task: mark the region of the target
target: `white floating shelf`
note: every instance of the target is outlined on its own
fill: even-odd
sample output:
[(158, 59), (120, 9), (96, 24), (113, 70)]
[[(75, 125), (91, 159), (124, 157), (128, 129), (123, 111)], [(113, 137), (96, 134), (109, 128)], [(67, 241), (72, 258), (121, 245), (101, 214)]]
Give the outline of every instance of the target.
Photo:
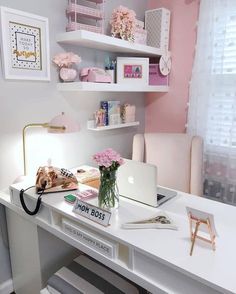
[(72, 92), (70, 91), (78, 92), (76, 91), (83, 92), (168, 92), (170, 87), (166, 86), (148, 86), (150, 85), (145, 86), (141, 85), (121, 84), (111, 83), (112, 84), (106, 83), (101, 83), (81, 82), (66, 82), (62, 83), (58, 83), (57, 86), (57, 90), (65, 92)]
[(131, 42), (115, 38), (109, 36), (88, 31), (82, 30), (77, 30), (75, 31), (67, 32), (59, 34), (55, 40), (59, 43), (76, 45), (106, 51), (122, 53), (128, 53), (145, 56), (161, 56), (164, 52), (157, 48)]
[(105, 126), (93, 128), (88, 128), (88, 130), (95, 131), (103, 131), (115, 129), (122, 128), (137, 126), (139, 125), (139, 122), (133, 122), (129, 123), (126, 123), (114, 125)]

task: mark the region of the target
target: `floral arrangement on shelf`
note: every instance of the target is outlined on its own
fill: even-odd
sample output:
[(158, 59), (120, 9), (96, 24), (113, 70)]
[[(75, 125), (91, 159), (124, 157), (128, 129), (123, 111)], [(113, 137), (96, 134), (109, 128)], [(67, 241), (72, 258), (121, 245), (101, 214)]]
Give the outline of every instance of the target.
[(64, 67), (69, 68), (74, 64), (77, 64), (81, 62), (81, 58), (76, 54), (75, 54), (72, 52), (64, 52), (62, 53), (56, 54), (53, 59), (53, 62), (60, 68)]
[(59, 75), (61, 80), (65, 82), (74, 82), (77, 76), (77, 70), (73, 68), (72, 67), (73, 64), (76, 64), (81, 62), (81, 58), (76, 54), (75, 54), (72, 52), (64, 52), (62, 53), (56, 54), (53, 59), (53, 62), (58, 66), (59, 70)]
[(119, 203), (119, 194), (116, 182), (116, 171), (124, 162), (123, 158), (117, 152), (110, 148), (109, 148), (97, 153), (93, 156), (93, 160), (98, 164), (100, 172), (100, 184), (98, 197), (99, 207), (111, 209), (109, 208), (117, 208)]
[(136, 14), (133, 10), (127, 9), (129, 8), (122, 6), (120, 6), (113, 10), (113, 11), (110, 22), (112, 28), (111, 29), (112, 36), (115, 37), (120, 38), (124, 40), (130, 41), (134, 41), (134, 36), (136, 25)]

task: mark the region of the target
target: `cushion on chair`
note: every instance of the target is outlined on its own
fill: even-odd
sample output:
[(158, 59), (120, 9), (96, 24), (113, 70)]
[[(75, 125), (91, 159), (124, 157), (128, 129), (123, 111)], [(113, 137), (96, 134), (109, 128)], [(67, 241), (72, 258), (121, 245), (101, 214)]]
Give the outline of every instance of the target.
[(133, 147), (132, 156), (132, 160), (143, 162), (144, 158), (144, 135), (142, 134), (136, 134), (133, 139)]
[(158, 167), (157, 178), (158, 176), (158, 184), (167, 187), (173, 188), (180, 191), (189, 192), (190, 174), (190, 166), (191, 160), (190, 156), (191, 144), (192, 137), (181, 134), (175, 134), (171, 136), (167, 134), (145, 134), (145, 161), (148, 163), (152, 163)]
[(120, 294), (124, 293), (131, 294), (136, 294), (141, 293), (139, 287), (135, 285), (126, 279), (99, 263), (91, 259), (84, 255), (79, 255), (71, 264), (66, 267), (62, 268), (53, 275), (48, 281), (47, 289), (50, 293), (55, 294), (61, 293), (64, 294), (79, 294), (83, 293), (92, 294), (99, 294), (103, 293), (108, 294)]
[(153, 164), (157, 166), (157, 180), (159, 185), (175, 189), (181, 191), (198, 195), (202, 195), (202, 175), (201, 171), (202, 163), (202, 139), (199, 137), (193, 137), (187, 134), (155, 133), (147, 133), (143, 134), (135, 134), (133, 142), (133, 153), (132, 160), (142, 161)]

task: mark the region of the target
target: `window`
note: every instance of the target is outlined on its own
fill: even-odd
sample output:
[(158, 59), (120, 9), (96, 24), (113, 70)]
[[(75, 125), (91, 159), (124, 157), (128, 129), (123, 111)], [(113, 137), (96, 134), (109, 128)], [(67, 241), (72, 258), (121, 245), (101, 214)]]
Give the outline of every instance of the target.
[(213, 86), (214, 91), (210, 93), (208, 109), (207, 127), (206, 134), (206, 144), (211, 145), (225, 147), (231, 147), (236, 149), (236, 12), (233, 10), (227, 14), (222, 14), (215, 16), (215, 20), (213, 30), (212, 64), (212, 70), (211, 68)]
[(236, 0), (201, 0), (200, 5), (196, 49), (191, 83), (190, 84), (190, 99), (188, 115), (188, 133), (195, 135), (199, 135), (203, 137), (205, 146), (204, 153), (204, 195), (209, 198), (235, 205), (236, 205)]

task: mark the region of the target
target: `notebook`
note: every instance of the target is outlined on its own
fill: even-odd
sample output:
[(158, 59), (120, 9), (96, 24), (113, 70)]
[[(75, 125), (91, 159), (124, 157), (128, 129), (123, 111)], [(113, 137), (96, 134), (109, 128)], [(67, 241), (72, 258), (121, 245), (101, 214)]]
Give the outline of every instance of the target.
[(154, 165), (136, 161), (125, 159), (125, 164), (119, 167), (118, 172), (117, 179), (117, 183), (120, 195), (127, 198), (149, 205), (155, 207), (157, 207), (168, 200), (176, 196), (177, 192), (157, 185), (157, 167)]

